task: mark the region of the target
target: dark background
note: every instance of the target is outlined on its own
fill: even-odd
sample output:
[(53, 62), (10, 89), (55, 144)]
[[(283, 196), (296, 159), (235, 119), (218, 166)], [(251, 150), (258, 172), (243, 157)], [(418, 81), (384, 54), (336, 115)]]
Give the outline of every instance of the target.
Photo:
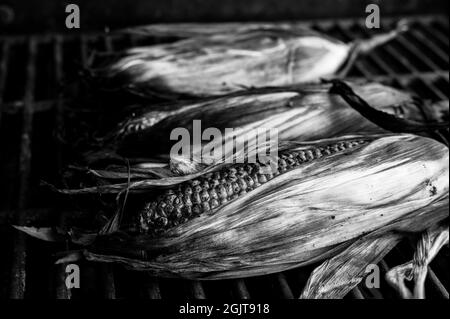
[(365, 8), (367, 4), (374, 3), (380, 5), (381, 17), (386, 16), (410, 14), (448, 13), (448, 0), (244, 0), (125, 0), (74, 0), (70, 1), (60, 0), (0, 0), (0, 33), (4, 34), (13, 33), (35, 33), (52, 31), (77, 32), (65, 29), (65, 6), (70, 3), (79, 4), (81, 16), (81, 31), (103, 29), (107, 27), (113, 28), (161, 22), (182, 22), (231, 21), (294, 20), (343, 17), (366, 17)]

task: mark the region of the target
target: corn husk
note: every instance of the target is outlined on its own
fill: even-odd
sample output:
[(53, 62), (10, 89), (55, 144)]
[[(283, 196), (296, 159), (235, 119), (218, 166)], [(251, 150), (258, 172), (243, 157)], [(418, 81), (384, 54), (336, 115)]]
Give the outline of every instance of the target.
[[(401, 297), (405, 299), (425, 299), (425, 282), (428, 272), (428, 266), (444, 245), (448, 245), (449, 241), (449, 229), (448, 224), (432, 227), (425, 232), (417, 244), (417, 248), (412, 261), (406, 263), (393, 268), (386, 274), (386, 280), (391, 286), (395, 288)], [(405, 280), (414, 281), (414, 289), (412, 293), (405, 285)]]
[(162, 95), (211, 96), (234, 92), (246, 88), (274, 86), (282, 86), (318, 80), (323, 77), (336, 76), (340, 71), (348, 69), (358, 55), (368, 51), (394, 38), (403, 28), (362, 41), (357, 41), (347, 44), (307, 28), (266, 25), (255, 26), (243, 26), (231, 30), (226, 27), (220, 28), (214, 33), (201, 33), (194, 25), (193, 37), (167, 44), (161, 44), (130, 49), (106, 67), (93, 69), (92, 73), (102, 85), (110, 88), (125, 88), (142, 96), (154, 96), (156, 92)]
[[(130, 235), (117, 224), (111, 232), (99, 235), (83, 254), (90, 260), (119, 263), (136, 270), (146, 270), (157, 276), (199, 279), (220, 279), (253, 276), (281, 271), (333, 257), (347, 248), (359, 238), (366, 236), (378, 236), (391, 232), (419, 232), (448, 217), (448, 148), (442, 144), (428, 138), (406, 135), (372, 136), (373, 140), (364, 146), (307, 163), (280, 175), (255, 189), (222, 206), (212, 214), (205, 214), (179, 225), (156, 237), (145, 235)], [(148, 190), (177, 185), (182, 180), (187, 180), (201, 176), (201, 172), (181, 177), (146, 180), (121, 185), (128, 190), (143, 188)], [(293, 147), (305, 147), (309, 143), (301, 143)], [(108, 190), (119, 189), (120, 185), (115, 184)], [(97, 192), (98, 188), (83, 192)], [(124, 215), (134, 214), (125, 210)]]
[[(175, 142), (170, 140), (171, 131), (178, 127), (188, 128), (193, 137), (193, 120), (200, 120), (202, 130), (211, 127), (220, 129), (222, 133), (228, 128), (239, 129), (239, 135), (243, 136), (260, 128), (268, 129), (277, 128), (279, 140), (292, 140), (307, 141), (348, 134), (361, 133), (373, 134), (386, 131), (373, 123), (351, 107), (337, 94), (329, 93), (330, 83), (275, 89), (264, 89), (238, 93), (216, 98), (192, 102), (180, 102), (176, 104), (139, 106), (140, 111), (135, 112), (121, 123), (109, 134), (104, 139), (100, 152), (90, 152), (86, 155), (89, 162), (105, 155), (105, 149), (110, 149), (109, 153), (116, 153), (128, 157), (146, 157), (158, 154), (168, 154), (171, 147)], [(408, 93), (377, 83), (348, 83), (355, 92), (374, 108), (396, 117), (421, 122), (423, 117), (420, 108), (428, 103), (417, 98)], [(226, 140), (217, 142), (225, 144)], [(193, 147), (199, 146), (193, 142)]]
[[(367, 236), (363, 236), (342, 252), (324, 262), (313, 271), (309, 278), (307, 283), (304, 287), (300, 299), (335, 299), (342, 298), (347, 295), (350, 291), (363, 281), (368, 274), (367, 270), (368, 266), (376, 264), (389, 253), (391, 249), (397, 245), (404, 237), (404, 232), (414, 232), (430, 227), (425, 233), (421, 240), (430, 232), (435, 233), (437, 229), (445, 228), (445, 226), (436, 226), (437, 220), (433, 218), (442, 214), (448, 214), (448, 203), (449, 199), (448, 196), (441, 200), (430, 205), (422, 209), (420, 213), (413, 218), (406, 217), (399, 220), (389, 226), (390, 229), (395, 229), (395, 232), (388, 231), (388, 228), (382, 229)], [(399, 291), (403, 292), (405, 288), (402, 281), (396, 280), (391, 280), (388, 278), (398, 279), (398, 273), (401, 279), (404, 275), (403, 266), (392, 268), (386, 275), (388, 282)], [(425, 246), (421, 246), (423, 254), (435, 256), (440, 247), (432, 249), (429, 244)], [(401, 296), (407, 298), (406, 294)]]

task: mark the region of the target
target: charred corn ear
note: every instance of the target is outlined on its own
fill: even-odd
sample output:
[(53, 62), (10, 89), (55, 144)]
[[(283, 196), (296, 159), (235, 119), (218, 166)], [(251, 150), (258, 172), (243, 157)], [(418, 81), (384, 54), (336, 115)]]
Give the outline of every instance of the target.
[[(305, 85), (275, 89), (260, 89), (192, 102), (180, 102), (168, 105), (140, 105), (140, 112), (136, 112), (121, 123), (106, 137), (100, 153), (90, 153), (87, 157), (91, 161), (103, 153), (105, 148), (113, 149), (123, 156), (151, 156), (155, 154), (167, 154), (174, 142), (169, 139), (172, 129), (179, 127), (188, 128), (193, 137), (193, 120), (200, 120), (202, 128), (214, 127), (221, 129), (223, 134), (226, 128), (239, 128), (242, 134), (247, 134), (259, 128), (269, 129), (276, 128), (280, 140), (294, 140), (307, 141), (348, 134), (369, 133), (379, 133), (385, 131), (362, 116), (338, 95), (329, 92), (331, 84), (322, 83), (315, 85)], [(420, 107), (426, 103), (405, 92), (377, 83), (349, 83), (351, 88), (374, 108), (399, 118), (421, 121), (422, 117)]]
[(124, 87), (143, 95), (159, 92), (199, 96), (207, 96), (224, 94), (247, 88), (273, 86), (281, 86), (316, 80), (322, 77), (334, 76), (343, 67), (347, 68), (359, 54), (385, 42), (396, 36), (398, 31), (376, 36), (372, 39), (348, 44), (311, 30), (297, 27), (286, 28), (280, 27), (272, 27), (248, 28), (242, 27), (232, 31), (196, 36), (173, 43), (129, 49), (123, 56), (106, 68), (93, 70), (94, 74), (108, 86)]
[[(449, 216), (447, 209), (435, 209), (440, 205), (448, 205), (449, 171), (449, 152), (447, 147), (431, 139), (409, 135), (388, 135), (339, 138), (311, 143), (300, 143), (281, 151), (278, 160), (279, 167), (268, 176), (258, 173), (256, 166), (236, 165), (227, 168), (219, 167), (212, 174), (208, 172), (168, 188), (166, 183), (159, 196), (148, 195), (148, 204), (142, 210), (124, 212), (129, 216), (134, 215), (135, 228), (142, 231), (138, 234), (127, 225), (112, 234), (99, 236), (93, 246), (87, 248), (86, 257), (91, 260), (122, 263), (134, 269), (145, 270), (161, 276), (177, 276), (201, 279), (233, 278), (277, 272), (329, 257), (344, 249), (362, 235), (397, 231), (419, 231)], [(151, 187), (156, 192), (163, 183), (162, 179)]]

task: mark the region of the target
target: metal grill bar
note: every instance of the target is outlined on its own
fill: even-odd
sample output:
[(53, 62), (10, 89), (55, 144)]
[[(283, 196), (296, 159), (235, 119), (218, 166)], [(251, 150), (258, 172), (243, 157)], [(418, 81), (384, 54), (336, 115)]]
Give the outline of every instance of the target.
[(101, 266), (100, 264), (101, 281), (103, 284), (102, 286), (104, 287), (103, 296), (106, 299), (116, 299), (116, 295), (115, 282), (113, 272), (113, 266), (109, 264), (102, 264)]
[(436, 275), (434, 271), (433, 271), (430, 266), (428, 269), (428, 277), (434, 285), (435, 287), (439, 292), (443, 298), (448, 299), (449, 299), (449, 293), (442, 283)]
[[(426, 54), (423, 53), (419, 46), (411, 42), (403, 35), (402, 35), (397, 38), (397, 39), (400, 44), (401, 45), (410, 53), (414, 55), (429, 67), (430, 69), (435, 70), (439, 70), (439, 68), (435, 62), (428, 58)], [(415, 73), (417, 71), (413, 64), (410, 65), (413, 69)]]
[(249, 293), (245, 283), (244, 280), (240, 279), (238, 279), (233, 281), (233, 284), (236, 295), (238, 299), (250, 299), (250, 293)]
[(449, 43), (448, 38), (440, 29), (436, 27), (431, 24), (431, 28), (432, 26), (434, 31), (433, 33), (436, 39), (442, 44), (448, 47)]
[(432, 52), (438, 55), (445, 63), (448, 67), (449, 59), (448, 54), (447, 54), (431, 41), (428, 38), (423, 32), (422, 30), (414, 29), (411, 32)]
[(114, 50), (113, 44), (112, 42), (112, 38), (108, 35), (107, 34), (104, 38), (104, 40), (105, 48), (106, 52), (113, 52)]
[(354, 299), (365, 299), (365, 298), (361, 291), (358, 287), (354, 287), (356, 288), (352, 289), (351, 294)]
[[(55, 80), (55, 85), (57, 86), (63, 82), (63, 67), (62, 40), (61, 36), (56, 36), (53, 45), (53, 53)], [(70, 299), (72, 296), (71, 290), (66, 288), (65, 281), (66, 274), (65, 271), (65, 264), (57, 265), (56, 276), (56, 288), (55, 295), (57, 299)], [(55, 123), (56, 121), (54, 136), (58, 137), (63, 128), (64, 124), (63, 109), (62, 93), (58, 90), (56, 101)], [(62, 168), (62, 148), (58, 143), (56, 155), (56, 163), (58, 174)], [(64, 249), (68, 249), (68, 243)]]
[(281, 295), (284, 299), (294, 299), (294, 295), (290, 288), (285, 276), (283, 273), (280, 273), (276, 275), (277, 284), (278, 284)]
[(9, 41), (5, 41), (2, 43), (1, 52), (0, 71), (0, 126), (1, 124), (2, 115), (3, 109), (3, 97), (6, 81), (6, 77), (8, 70), (9, 50), (10, 46)]
[[(18, 210), (17, 215), (19, 223), (23, 217), (23, 212), (28, 194), (28, 185), (30, 172), (31, 156), (31, 141), (33, 118), (33, 95), (35, 83), (35, 62), (37, 50), (35, 38), (31, 38), (28, 44), (28, 58), (26, 72), (27, 73), (24, 100), (25, 102), (23, 110), (21, 144), (19, 164), (19, 193), (17, 206)], [(25, 291), (25, 286), (26, 272), (25, 268), (26, 262), (26, 239), (25, 234), (16, 232), (14, 243), (14, 252), (12, 264), (12, 270), (10, 288), (10, 297), (13, 299), (20, 299), (24, 297)]]
[(145, 276), (146, 277), (144, 281), (145, 285), (146, 295), (149, 299), (161, 299), (161, 294), (158, 280), (152, 277), (149, 277), (146, 273)]
[(194, 299), (206, 299), (206, 296), (203, 287), (202, 283), (198, 281), (191, 281), (190, 284), (191, 294)]

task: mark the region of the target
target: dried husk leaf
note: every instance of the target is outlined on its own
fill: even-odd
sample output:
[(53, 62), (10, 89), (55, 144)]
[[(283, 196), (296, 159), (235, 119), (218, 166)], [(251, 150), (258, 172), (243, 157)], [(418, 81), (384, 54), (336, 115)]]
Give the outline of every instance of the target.
[[(406, 263), (393, 268), (386, 274), (386, 280), (390, 285), (396, 289), (401, 297), (407, 299), (425, 299), (425, 281), (428, 271), (428, 266), (444, 245), (448, 245), (449, 239), (449, 229), (448, 225), (441, 225), (430, 228), (423, 234), (417, 244), (417, 248), (412, 261)], [(414, 280), (414, 290), (412, 293), (405, 285), (405, 280)]]
[[(307, 283), (302, 292), (300, 298), (305, 299), (333, 299), (342, 298), (362, 281), (367, 274), (366, 270), (368, 265), (372, 265), (376, 264), (404, 237), (403, 234), (407, 233), (418, 232), (424, 229), (436, 227), (440, 220), (448, 216), (448, 209), (449, 197), (447, 196), (442, 199), (420, 210), (413, 212), (391, 224), (376, 231), (357, 240), (349, 247), (342, 252), (318, 266), (310, 276)], [(388, 273), (396, 272), (400, 268), (396, 267)]]
[[(378, 235), (394, 231), (421, 231), (448, 216), (448, 149), (443, 145), (430, 139), (409, 135), (378, 136), (365, 146), (334, 156), (322, 158), (280, 175), (250, 192), (221, 207), (213, 215), (202, 215), (173, 228), (157, 237), (144, 235), (132, 236), (122, 232), (105, 236), (99, 236), (94, 244), (85, 254), (88, 259), (123, 263), (134, 269), (145, 270), (160, 276), (175, 276), (200, 279), (222, 279), (264, 274), (288, 269), (322, 259), (341, 251), (359, 237), (373, 233)], [(430, 211), (426, 207), (438, 207)]]
[(402, 237), (400, 234), (390, 233), (379, 237), (372, 238), (368, 236), (358, 239), (349, 247), (341, 253), (327, 260), (314, 270), (301, 294), (300, 299), (341, 299), (360, 283), (367, 274), (366, 271), (368, 265), (375, 264), (379, 261), (393, 248), (398, 244)]

